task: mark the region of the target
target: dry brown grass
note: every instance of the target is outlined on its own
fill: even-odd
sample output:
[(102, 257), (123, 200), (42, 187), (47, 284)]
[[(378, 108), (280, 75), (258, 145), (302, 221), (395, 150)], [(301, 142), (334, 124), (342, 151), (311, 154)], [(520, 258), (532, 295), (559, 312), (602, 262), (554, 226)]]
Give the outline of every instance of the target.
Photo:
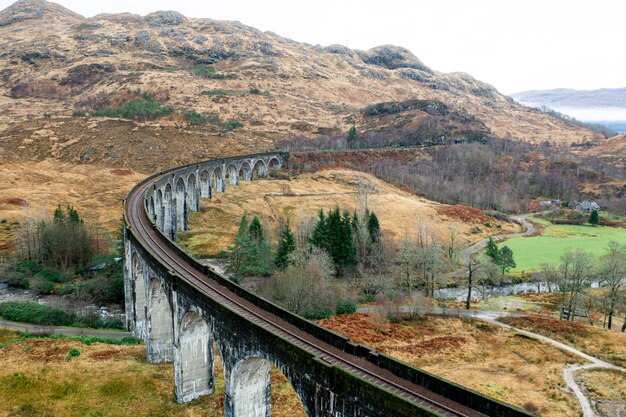
[(626, 374), (615, 370), (597, 369), (585, 372), (581, 372), (576, 376), (577, 383), (581, 385), (597, 410), (601, 417), (607, 417), (622, 416), (626, 415)]
[(430, 316), (424, 319), (396, 324), (386, 324), (379, 332), (371, 315), (357, 314), (334, 317), (319, 322), (324, 326), (344, 334), (354, 341), (371, 346), (378, 350), (432, 373), (477, 391), (518, 406), (536, 410), (543, 416), (578, 416), (580, 412), (575, 398), (565, 393), (562, 371), (566, 364), (579, 362), (579, 358), (542, 343), (518, 335), (511, 331), (477, 321), (451, 317)]
[[(122, 207), (122, 200), (128, 190), (145, 175), (130, 171), (124, 175), (120, 175), (114, 170), (108, 168), (89, 165), (77, 165), (48, 160), (40, 162), (20, 162), (3, 164), (0, 168), (0, 218), (8, 218), (10, 222), (23, 220), (24, 216), (39, 218), (49, 218), (57, 204), (64, 206), (69, 203), (74, 206), (90, 225), (96, 225), (110, 232), (119, 229)], [(3, 235), (8, 241), (7, 233), (0, 229), (0, 243)]]
[[(172, 364), (150, 365), (145, 360), (145, 346), (118, 346), (96, 343), (87, 346), (75, 341), (48, 340), (36, 341), (32, 340), (15, 343), (0, 349), (0, 416), (51, 416), (58, 417), (91, 416), (194, 416), (212, 417), (223, 416), (223, 370), (218, 356), (215, 361), (215, 393), (185, 405), (175, 404), (173, 394), (173, 368)], [(285, 378), (277, 369), (273, 368), (271, 373), (272, 391), (272, 415), (282, 417), (304, 417), (303, 410), (295, 393)], [(73, 347), (79, 348), (81, 354), (68, 362), (64, 361), (67, 351)], [(16, 333), (0, 332), (0, 342), (15, 338)]]
[(542, 334), (572, 346), (588, 354), (621, 366), (626, 366), (626, 334), (615, 331), (611, 331), (577, 322), (571, 322), (543, 316), (523, 316), (521, 317), (507, 317), (500, 319), (504, 323), (530, 331)]
[[(275, 228), (279, 219), (287, 219), (295, 228), (303, 219), (316, 217), (320, 208), (327, 210), (338, 206), (342, 209), (355, 210), (357, 203), (357, 193), (359, 182), (369, 182), (375, 190), (368, 198), (368, 208), (377, 214), (383, 230), (389, 231), (397, 243), (406, 236), (414, 238), (419, 224), (425, 226), (431, 233), (442, 241), (447, 241), (450, 226), (457, 227), (466, 243), (480, 240), (488, 235), (487, 229), (480, 234), (469, 233), (474, 222), (465, 223), (457, 218), (441, 214), (440, 210), (448, 206), (421, 198), (364, 173), (343, 169), (333, 169), (298, 176), (290, 180), (266, 180), (247, 182), (242, 181), (238, 187), (227, 187), (226, 193), (217, 193), (211, 201), (201, 201), (201, 212), (190, 214), (190, 232), (181, 234), (181, 243), (198, 256), (207, 256), (226, 249), (235, 237), (240, 219), (245, 211), (249, 217), (256, 215)], [(501, 229), (494, 229), (492, 233), (517, 230), (517, 225), (491, 220), (492, 224), (501, 224)]]

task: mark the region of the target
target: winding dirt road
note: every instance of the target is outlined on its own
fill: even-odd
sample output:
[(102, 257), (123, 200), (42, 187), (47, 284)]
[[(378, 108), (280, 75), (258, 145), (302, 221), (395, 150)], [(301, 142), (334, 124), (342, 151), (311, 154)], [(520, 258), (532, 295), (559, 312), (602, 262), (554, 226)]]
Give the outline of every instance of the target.
[[(460, 260), (463, 266), (457, 270), (440, 276), (442, 278), (449, 278), (463, 276), (467, 274), (466, 267), (471, 257), (485, 248), (490, 238), (486, 238), (463, 250), (460, 255)], [(490, 237), (494, 242), (498, 242), (509, 239), (519, 237), (528, 236), (534, 233), (535, 229), (534, 225), (526, 220), (526, 218), (537, 213), (530, 213), (514, 216), (513, 221), (519, 224), (526, 229), (525, 231), (516, 233), (503, 234)]]
[(611, 369), (626, 373), (626, 368), (611, 364), (589, 355), (570, 346), (542, 335), (514, 327), (498, 321), (497, 318), (503, 316), (494, 312), (477, 311), (475, 317), (492, 324), (507, 328), (524, 335), (550, 344), (558, 348), (569, 352), (581, 357), (590, 362), (586, 364), (581, 364), (571, 365), (563, 370), (563, 377), (568, 387), (575, 395), (581, 407), (584, 417), (597, 417), (589, 400), (575, 380), (575, 375), (578, 371), (598, 368)]

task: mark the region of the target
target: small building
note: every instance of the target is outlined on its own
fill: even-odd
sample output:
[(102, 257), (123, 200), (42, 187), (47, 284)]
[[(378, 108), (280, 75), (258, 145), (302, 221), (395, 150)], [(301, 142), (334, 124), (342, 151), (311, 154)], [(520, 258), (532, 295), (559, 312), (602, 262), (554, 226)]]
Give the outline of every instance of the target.
[(539, 205), (541, 209), (547, 209), (561, 206), (561, 200), (557, 199), (552, 199), (554, 200), (547, 200), (541, 201), (540, 200)]
[(574, 209), (580, 212), (585, 213), (589, 213), (596, 209), (596, 211), (600, 210), (600, 206), (595, 202), (585, 201), (580, 202), (576, 201), (575, 203), (574, 201)]

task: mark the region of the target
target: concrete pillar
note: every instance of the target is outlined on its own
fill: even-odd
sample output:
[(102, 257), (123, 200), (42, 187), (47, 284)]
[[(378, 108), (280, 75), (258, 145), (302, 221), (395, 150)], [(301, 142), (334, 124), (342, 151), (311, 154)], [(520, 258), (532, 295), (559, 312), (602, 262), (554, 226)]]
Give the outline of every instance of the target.
[(175, 330), (176, 343), (174, 349), (175, 389), (176, 400), (180, 403), (188, 402), (213, 392), (214, 385), (212, 341), (209, 328), (202, 316), (194, 311), (188, 311), (183, 316), (179, 326)]
[(151, 278), (149, 288), (148, 311), (147, 322), (148, 320), (148, 336), (146, 345), (148, 360), (152, 363), (171, 362), (173, 359), (173, 347), (174, 343), (173, 336), (173, 327), (172, 308), (169, 301), (162, 281), (155, 278)]
[(187, 210), (186, 193), (187, 193), (184, 181), (182, 178), (178, 178), (176, 184), (175, 193), (174, 224), (174, 228), (175, 232), (180, 231), (185, 231), (187, 224)]
[(229, 185), (238, 185), (239, 183), (239, 177), (237, 168), (233, 165), (229, 165), (227, 169), (228, 170), (227, 172), (229, 181)]
[(146, 294), (145, 275), (143, 266), (143, 262), (136, 251), (132, 256), (131, 266), (133, 287), (133, 314), (134, 316), (133, 321), (132, 332), (135, 336), (146, 340)]
[(133, 249), (128, 237), (128, 232), (124, 226), (123, 230), (124, 238), (124, 256), (125, 256), (123, 268), (124, 278), (125, 302), (125, 307), (126, 319), (125, 326), (127, 330), (134, 330), (134, 307), (133, 288), (134, 284), (132, 276), (132, 255)]
[(173, 238), (175, 233), (174, 214), (174, 200), (172, 188), (171, 183), (167, 183), (165, 187), (164, 198), (163, 207), (164, 205), (163, 226), (162, 232), (170, 238)]
[(270, 403), (270, 373), (271, 365), (267, 360), (259, 358), (249, 358), (240, 362), (231, 373), (231, 380), (229, 384), (225, 386), (225, 396), (224, 417), (271, 417)]

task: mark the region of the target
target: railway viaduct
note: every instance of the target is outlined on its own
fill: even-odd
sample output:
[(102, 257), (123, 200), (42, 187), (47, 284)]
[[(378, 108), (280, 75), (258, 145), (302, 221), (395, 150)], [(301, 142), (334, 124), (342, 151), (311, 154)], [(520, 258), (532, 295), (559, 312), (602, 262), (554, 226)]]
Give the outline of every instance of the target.
[(210, 198), (241, 182), (265, 177), (269, 171), (287, 165), (289, 154), (275, 152), (207, 161), (176, 168), (153, 175), (136, 185), (124, 201), (125, 292), (127, 325), (135, 335), (145, 340), (148, 360), (153, 363), (173, 361), (175, 373), (175, 397), (178, 402), (187, 402), (214, 392), (214, 355), (218, 354), (222, 360), (224, 372), (224, 417), (270, 417), (270, 368), (273, 364), (283, 373), (295, 390), (307, 415), (313, 417), (453, 416), (529, 416), (526, 412), (471, 391), (412, 367), (358, 344), (291, 313), (251, 293), (199, 263), (175, 244), (177, 231), (187, 230), (188, 211), (198, 211), (200, 198)]

